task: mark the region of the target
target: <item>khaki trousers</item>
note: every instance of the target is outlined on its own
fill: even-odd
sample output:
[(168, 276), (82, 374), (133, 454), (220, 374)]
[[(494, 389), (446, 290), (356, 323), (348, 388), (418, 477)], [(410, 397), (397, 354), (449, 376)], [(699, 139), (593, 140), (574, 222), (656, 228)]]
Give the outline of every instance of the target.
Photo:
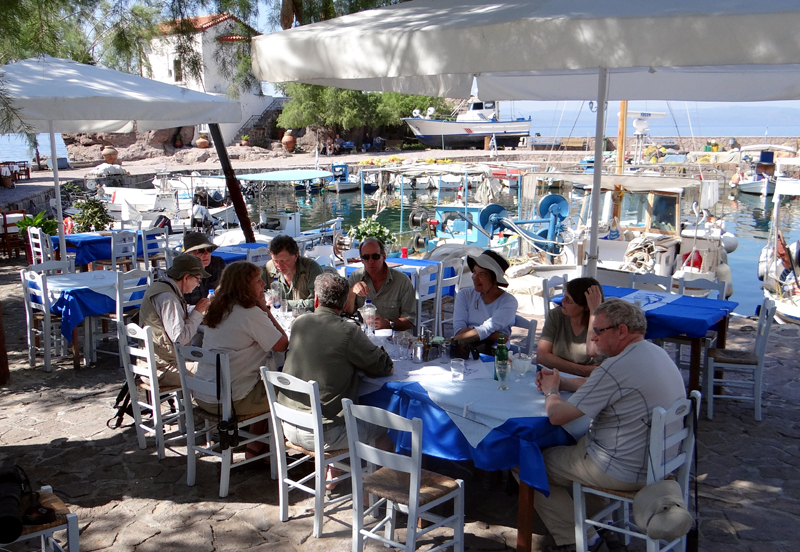
[[(539, 492), (535, 492), (534, 504), (537, 512), (547, 528), (553, 536), (557, 545), (575, 544), (574, 502), (572, 496), (573, 482), (614, 490), (635, 491), (642, 488), (644, 484), (623, 482), (608, 475), (599, 468), (586, 451), (585, 435), (575, 446), (564, 446), (545, 449), (543, 453), (550, 489), (550, 496), (546, 497)], [(604, 507), (604, 501), (601, 497), (586, 495), (587, 512), (591, 515)], [(589, 533), (590, 540), (595, 535), (592, 529)]]

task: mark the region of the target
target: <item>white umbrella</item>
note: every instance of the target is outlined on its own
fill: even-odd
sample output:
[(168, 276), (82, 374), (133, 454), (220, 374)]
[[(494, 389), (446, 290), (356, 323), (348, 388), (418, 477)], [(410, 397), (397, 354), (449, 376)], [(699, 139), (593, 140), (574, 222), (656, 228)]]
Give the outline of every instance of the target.
[[(418, 0), (376, 10), (371, 10), (253, 39), (253, 69), (258, 78), (275, 82), (293, 81), (355, 89), (389, 91), (462, 98), (470, 97), (474, 78), (483, 100), (597, 100), (594, 189), (599, 189), (602, 169), (602, 131), (606, 99), (746, 101), (800, 99), (800, 5), (794, 0), (709, 0), (677, 0), (670, 2), (615, 0), (510, 0), (498, 3), (481, 0)], [(596, 231), (591, 235), (589, 274), (596, 272)], [(592, 225), (596, 230), (600, 195), (593, 194)]]
[(6, 88), (23, 120), (36, 132), (50, 132), (50, 137), (61, 251), (65, 250), (56, 150), (54, 132), (131, 132), (134, 128), (134, 120), (139, 131), (185, 126), (203, 123), (220, 123), (239, 122), (241, 118), (240, 103), (225, 98), (202, 93), (101, 67), (86, 65), (73, 61), (43, 56), (1, 66), (0, 72), (5, 80)]

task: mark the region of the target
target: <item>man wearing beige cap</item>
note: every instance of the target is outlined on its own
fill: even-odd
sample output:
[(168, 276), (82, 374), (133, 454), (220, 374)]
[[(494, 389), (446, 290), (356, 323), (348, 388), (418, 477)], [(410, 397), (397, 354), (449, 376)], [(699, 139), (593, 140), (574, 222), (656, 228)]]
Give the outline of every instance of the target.
[(189, 293), (199, 285), (202, 279), (211, 276), (203, 268), (203, 263), (199, 258), (191, 255), (184, 254), (175, 258), (165, 277), (154, 282), (146, 291), (141, 304), (140, 321), (142, 326), (151, 326), (153, 330), (154, 352), (161, 385), (181, 385), (177, 368), (174, 344), (189, 345), (203, 319), (210, 303), (208, 298), (201, 298), (190, 313), (183, 295)]
[(217, 289), (222, 272), (225, 267), (225, 261), (220, 257), (212, 256), (212, 252), (219, 247), (212, 243), (205, 234), (198, 232), (188, 232), (184, 238), (184, 253), (197, 257), (202, 261), (203, 268), (210, 276), (205, 277), (195, 289), (188, 293), (184, 293), (184, 298), (188, 305), (196, 305), (200, 299), (206, 298), (210, 290)]

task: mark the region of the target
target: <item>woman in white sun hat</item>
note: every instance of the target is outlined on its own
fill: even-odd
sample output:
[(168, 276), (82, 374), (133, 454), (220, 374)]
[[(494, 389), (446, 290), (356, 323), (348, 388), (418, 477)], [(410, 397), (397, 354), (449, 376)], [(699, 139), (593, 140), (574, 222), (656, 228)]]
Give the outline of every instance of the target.
[(514, 297), (501, 288), (509, 286), (504, 274), (509, 266), (508, 261), (501, 255), (491, 250), (487, 250), (478, 256), (467, 256), (467, 262), (472, 274), (474, 288), (463, 288), (458, 293), (455, 302), (453, 324), (454, 335), (453, 339), (462, 350), (467, 347), (489, 354), (493, 344), (501, 332), (508, 336), (515, 319), (518, 303)]

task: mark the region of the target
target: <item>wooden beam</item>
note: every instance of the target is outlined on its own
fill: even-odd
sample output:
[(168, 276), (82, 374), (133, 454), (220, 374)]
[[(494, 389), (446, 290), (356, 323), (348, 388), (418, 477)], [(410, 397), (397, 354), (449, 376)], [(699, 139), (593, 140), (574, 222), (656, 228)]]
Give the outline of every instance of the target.
[(226, 182), (229, 193), (234, 206), (237, 217), (247, 243), (251, 243), (255, 242), (254, 234), (251, 225), (247, 208), (233, 169), (230, 162), (218, 124), (209, 124), (209, 128), (214, 145), (216, 149)]

